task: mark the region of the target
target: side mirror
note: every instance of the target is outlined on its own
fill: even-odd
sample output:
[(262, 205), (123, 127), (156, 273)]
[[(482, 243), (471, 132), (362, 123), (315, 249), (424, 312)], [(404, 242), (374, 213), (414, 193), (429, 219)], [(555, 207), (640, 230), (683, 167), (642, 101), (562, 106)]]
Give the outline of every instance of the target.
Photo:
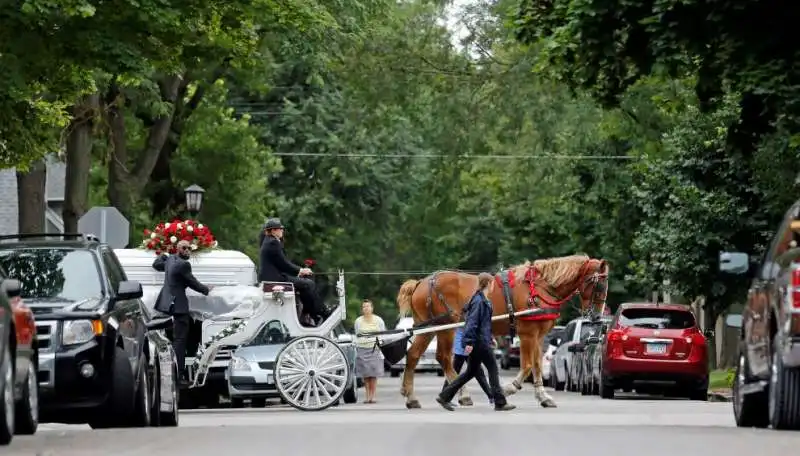
[(568, 347), (568, 352), (575, 353), (579, 353), (584, 351), (586, 346), (582, 343), (577, 343)]
[(554, 338), (550, 340), (550, 345), (557, 347), (560, 345), (561, 341), (561, 339), (559, 338)]
[(349, 343), (353, 342), (353, 336), (349, 334), (345, 333), (344, 333), (337, 335), (337, 342), (342, 343)]
[(734, 274), (743, 274), (747, 272), (749, 268), (749, 257), (746, 253), (736, 252), (720, 252), (719, 257), (719, 271)]
[(7, 279), (2, 282), (2, 288), (5, 292), (9, 298), (13, 298), (21, 296), (22, 288), (21, 283), (15, 279)]
[(706, 329), (704, 332), (704, 336), (709, 339), (714, 337), (715, 333), (716, 332), (712, 329)]
[(122, 301), (136, 299), (140, 299), (143, 295), (143, 291), (141, 283), (137, 281), (122, 281), (119, 286), (116, 295), (116, 299)]
[(600, 340), (598, 336), (592, 336), (588, 338), (586, 342), (588, 344), (597, 344), (601, 341)]
[(149, 321), (145, 324), (148, 331), (163, 330), (172, 327), (173, 323), (172, 317), (161, 318), (153, 319)]

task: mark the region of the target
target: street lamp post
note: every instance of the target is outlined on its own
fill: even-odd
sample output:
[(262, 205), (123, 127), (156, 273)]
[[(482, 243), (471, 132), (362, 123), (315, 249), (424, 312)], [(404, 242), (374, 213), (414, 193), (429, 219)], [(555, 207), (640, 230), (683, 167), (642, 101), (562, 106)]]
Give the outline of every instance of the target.
[(195, 218), (200, 211), (202, 206), (205, 190), (198, 185), (194, 184), (188, 187), (184, 190), (185, 196), (185, 200), (187, 211)]

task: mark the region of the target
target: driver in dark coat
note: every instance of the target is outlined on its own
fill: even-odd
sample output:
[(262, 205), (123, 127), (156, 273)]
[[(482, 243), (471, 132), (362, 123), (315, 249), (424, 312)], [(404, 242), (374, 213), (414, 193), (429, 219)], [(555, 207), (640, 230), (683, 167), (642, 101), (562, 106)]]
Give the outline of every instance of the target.
[(301, 267), (294, 264), (286, 257), (283, 246), (284, 227), (279, 219), (271, 218), (264, 224), (261, 238), (260, 259), (260, 267), (258, 277), (259, 282), (289, 282), (293, 284), (303, 304), (304, 318), (307, 314), (311, 319), (305, 322), (317, 325), (326, 318), (325, 308), (317, 292), (315, 284), (309, 277), (313, 274), (310, 268)]

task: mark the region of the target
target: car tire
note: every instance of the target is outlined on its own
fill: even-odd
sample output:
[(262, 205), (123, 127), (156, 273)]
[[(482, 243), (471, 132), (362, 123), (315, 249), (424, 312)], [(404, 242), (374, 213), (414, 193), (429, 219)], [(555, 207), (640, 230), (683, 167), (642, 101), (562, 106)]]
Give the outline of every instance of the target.
[(599, 384), (599, 395), (604, 399), (613, 399), (615, 394), (614, 386), (609, 382), (601, 375), (601, 378)]
[(773, 343), (773, 352), (768, 397), (769, 421), (774, 430), (800, 430), (800, 369), (786, 367), (783, 363), (779, 352), (774, 348), (778, 346), (777, 336)]
[(38, 362), (34, 357), (29, 364), (28, 371), (24, 385), (23, 384), (22, 399), (16, 403), (15, 418), (15, 433), (19, 435), (31, 435), (35, 434), (38, 427), (39, 417), (38, 383), (37, 372)]
[(266, 407), (267, 402), (265, 398), (254, 398), (252, 399), (251, 400), (251, 408), (262, 408)]
[(144, 355), (140, 355), (138, 366), (137, 383), (135, 397), (135, 407), (129, 423), (129, 427), (148, 427), (152, 421), (152, 402), (151, 395), (154, 393), (151, 390), (151, 379), (148, 373), (149, 366), (148, 361)]
[(391, 377), (395, 378), (399, 377), (401, 371), (396, 369), (392, 369), (390, 372)]
[(355, 386), (355, 382), (351, 387), (345, 390), (342, 396), (342, 400), (343, 400), (345, 404), (355, 404), (358, 400), (358, 393), (356, 385)]
[(745, 395), (741, 393), (741, 389), (746, 383), (748, 375), (745, 356), (740, 353), (735, 373), (734, 384), (732, 389), (734, 418), (738, 427), (747, 427), (766, 428), (769, 424), (769, 403), (768, 390), (751, 393)]
[(0, 353), (0, 445), (8, 445), (11, 441), (13, 437), (15, 429), (14, 396), (14, 364), (8, 342), (4, 342), (5, 347)]
[(553, 364), (552, 366), (551, 364), (551, 377), (553, 385), (555, 391), (564, 391), (566, 384), (566, 382), (560, 382), (557, 375), (557, 371)]
[(445, 376), (444, 371), (443, 369), (439, 369), (438, 371), (437, 369), (437, 376), (439, 377), (443, 377)]
[[(162, 412), (160, 410), (160, 405), (155, 406), (157, 407), (153, 410), (154, 415), (158, 415), (159, 425), (162, 427), (177, 427), (179, 424), (179, 380), (177, 367), (173, 366), (172, 382), (170, 382), (170, 387), (172, 398), (172, 411)], [(160, 394), (161, 390), (160, 375), (158, 375), (159, 385), (158, 387), (159, 395), (155, 403), (160, 404)]]
[(231, 408), (243, 408), (244, 406), (244, 400), (240, 398), (231, 398), (230, 400), (230, 404)]
[(123, 349), (116, 346), (111, 368), (111, 380), (110, 391), (106, 403), (97, 408), (96, 416), (88, 423), (94, 429), (102, 429), (122, 426), (128, 423), (135, 412), (136, 407), (135, 403), (136, 391), (135, 378), (126, 354)]

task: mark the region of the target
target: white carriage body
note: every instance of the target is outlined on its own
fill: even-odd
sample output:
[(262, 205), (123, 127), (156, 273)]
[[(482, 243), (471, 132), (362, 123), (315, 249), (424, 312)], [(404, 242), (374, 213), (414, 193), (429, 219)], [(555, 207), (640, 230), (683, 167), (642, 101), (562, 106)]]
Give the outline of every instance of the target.
[[(202, 321), (201, 350), (195, 358), (187, 357), (186, 361), (194, 387), (202, 387), (211, 368), (227, 368), (233, 351), (239, 346), (254, 339), (264, 324), (270, 321), (279, 320), (288, 328), (289, 333), (295, 340), (285, 347), (294, 350), (299, 346), (303, 350), (326, 354), (334, 346), (345, 360), (345, 355), (335, 342), (328, 339), (335, 326), (345, 319), (346, 302), (344, 276), (341, 270), (336, 285), (338, 306), (324, 322), (315, 327), (306, 327), (300, 323), (297, 312), (295, 292), (291, 283), (271, 282), (256, 284), (257, 278), (255, 264), (242, 252), (216, 249), (193, 255), (191, 260), (193, 274), (202, 284), (215, 286), (208, 297), (187, 289), (192, 316)], [(135, 280), (141, 282), (144, 292), (143, 301), (151, 310), (163, 284), (164, 273), (153, 270), (152, 264), (155, 259), (153, 252), (140, 249), (117, 249), (115, 252), (129, 280)], [(333, 402), (332, 396), (311, 405), (309, 397), (303, 402), (288, 395), (288, 402), (298, 408), (313, 410), (325, 408)], [(292, 355), (281, 353), (277, 365), (293, 362)], [(351, 371), (348, 365), (343, 374), (349, 379)], [(286, 392), (279, 387), (282, 395)], [(335, 399), (342, 395), (338, 392)]]

